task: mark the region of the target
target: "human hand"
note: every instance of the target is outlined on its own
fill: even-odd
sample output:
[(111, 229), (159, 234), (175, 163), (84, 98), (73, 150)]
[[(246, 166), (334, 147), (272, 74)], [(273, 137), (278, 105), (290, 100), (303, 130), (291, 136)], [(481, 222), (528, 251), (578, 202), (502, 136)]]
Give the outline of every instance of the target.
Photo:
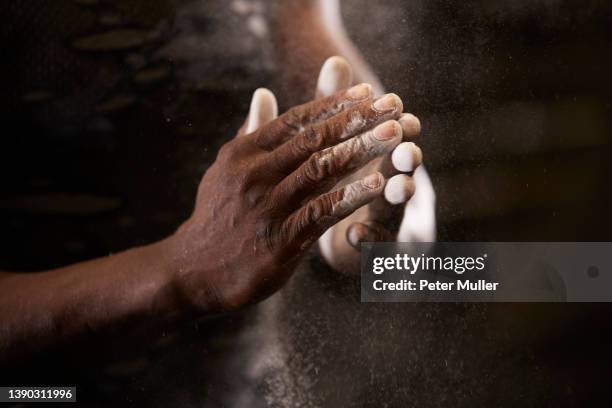
[(293, 108), (276, 119), (276, 100), (268, 90), (258, 90), (254, 96), (249, 117), (236, 137), (222, 147), (216, 160), (204, 175), (199, 187), (194, 213), (172, 238), (174, 282), (180, 296), (200, 312), (233, 310), (262, 299), (277, 290), (292, 274), (295, 264), (310, 246), (327, 229), (349, 215), (354, 211), (384, 194), (386, 180), (380, 172), (373, 172), (332, 191), (338, 182), (376, 158), (389, 154), (402, 141), (402, 127), (398, 121), (402, 111), (402, 102), (397, 95), (389, 94), (375, 100), (370, 85), (363, 84)]

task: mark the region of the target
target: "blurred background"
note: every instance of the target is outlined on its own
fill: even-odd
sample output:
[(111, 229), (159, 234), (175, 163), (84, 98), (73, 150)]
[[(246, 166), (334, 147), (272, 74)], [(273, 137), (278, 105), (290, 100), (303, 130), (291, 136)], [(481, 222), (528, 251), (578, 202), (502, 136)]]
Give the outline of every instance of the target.
[[(611, 195), (607, 178), (610, 173), (610, 108), (611, 82), (608, 75), (612, 64), (609, 2), (539, 0), (514, 2), (398, 2), (396, 7), (344, 7), (353, 37), (389, 89), (398, 90), (424, 123), (423, 144), (438, 196), (439, 240), (522, 241), (609, 241)], [(370, 19), (379, 19), (390, 23), (370, 25), (366, 31), (359, 26)], [(381, 51), (381, 44), (392, 39), (391, 52)]]
[[(311, 98), (287, 85), (287, 73), (300, 76), (274, 38), (283, 22), (276, 13), (284, 1), (72, 0), (10, 0), (0, 9), (4, 88), (0, 95), (2, 111), (0, 153), (0, 269), (19, 271), (47, 269), (149, 243), (171, 234), (190, 214), (200, 176), (245, 119), (252, 90), (264, 85), (276, 92), (283, 107)], [(388, 90), (399, 94), (424, 125), (420, 143), (437, 195), (438, 240), (449, 241), (610, 241), (612, 195), (608, 178), (611, 173), (612, 4), (606, 1), (524, 0), (511, 2), (457, 1), (344, 0), (341, 7), (349, 35)], [(123, 351), (123, 338), (105, 339), (105, 352), (84, 360), (64, 350), (18, 372), (2, 373), (3, 382), (78, 384), (84, 400), (101, 406), (112, 402), (153, 405), (223, 406), (243, 391), (250, 391), (246, 406), (365, 406), (452, 405), (603, 406), (611, 400), (607, 386), (611, 377), (609, 307), (602, 305), (380, 305), (360, 306), (354, 282), (332, 273), (313, 255), (281, 295), (263, 314), (276, 323), (261, 330), (274, 333), (280, 352), (296, 355), (263, 382), (243, 373), (248, 357), (241, 354), (258, 342), (242, 335), (245, 326), (262, 321), (260, 310), (196, 323), (159, 336), (153, 343)], [(376, 360), (353, 361), (362, 353), (370, 353)], [(350, 347), (340, 341), (359, 333)], [(381, 337), (378, 341), (359, 341), (366, 336)]]

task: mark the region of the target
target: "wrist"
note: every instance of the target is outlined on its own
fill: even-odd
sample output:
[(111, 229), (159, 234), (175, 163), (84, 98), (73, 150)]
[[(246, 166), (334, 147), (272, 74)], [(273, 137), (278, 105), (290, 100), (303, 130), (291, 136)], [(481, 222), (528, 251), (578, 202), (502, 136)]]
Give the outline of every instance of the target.
[(148, 285), (154, 290), (150, 305), (150, 311), (154, 318), (170, 322), (180, 319), (191, 312), (190, 307), (186, 303), (178, 285), (181, 268), (179, 260), (179, 254), (177, 250), (177, 239), (175, 234), (162, 240), (149, 245), (133, 249), (141, 261), (142, 269), (149, 276), (142, 276), (143, 284)]
[(206, 258), (210, 251), (203, 239), (203, 235), (195, 223), (188, 220), (171, 236), (159, 243), (164, 246), (163, 255), (164, 268), (167, 272), (167, 277), (174, 307), (181, 315), (198, 317), (203, 315), (223, 312), (220, 295), (215, 285), (213, 260)]

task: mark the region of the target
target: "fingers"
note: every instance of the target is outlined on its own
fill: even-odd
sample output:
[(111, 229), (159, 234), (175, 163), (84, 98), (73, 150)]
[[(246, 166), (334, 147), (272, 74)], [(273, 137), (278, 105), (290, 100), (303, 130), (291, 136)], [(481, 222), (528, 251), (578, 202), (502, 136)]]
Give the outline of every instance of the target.
[(299, 203), (308, 198), (326, 192), (335, 185), (341, 179), (359, 169), (375, 158), (390, 153), (400, 142), (402, 138), (402, 128), (397, 121), (390, 120), (379, 125), (374, 129), (327, 149), (315, 153), (294, 172), (285, 178), (275, 189), (273, 193), (274, 200), (278, 202)]
[(348, 88), (352, 82), (353, 74), (351, 66), (346, 59), (338, 56), (333, 56), (326, 60), (322, 67), (318, 78), (316, 91), (315, 94), (315, 99), (318, 99), (332, 95), (342, 89)]
[(412, 172), (422, 163), (422, 152), (420, 148), (412, 142), (405, 142), (398, 145), (394, 150), (391, 156), (391, 160), (394, 168), (398, 171), (406, 173)]
[(263, 88), (259, 88), (254, 93), (252, 98), (245, 130), (245, 134), (249, 134), (275, 119), (278, 115), (278, 104), (275, 95), (267, 89)]
[[(382, 164), (381, 169), (384, 176), (391, 182), (385, 190), (385, 198), (388, 203), (392, 205), (397, 205), (405, 203), (411, 197), (414, 192), (414, 181), (409, 177), (397, 173), (412, 173), (422, 163), (423, 157), (421, 149), (413, 142), (419, 135), (421, 130), (420, 122), (417, 117), (411, 114), (403, 114), (398, 121), (402, 127), (403, 135), (405, 141), (397, 146), (390, 156), (385, 157)], [(388, 215), (391, 210), (381, 202), (380, 205), (375, 205), (371, 210), (371, 215), (372, 219), (377, 219), (383, 216)]]
[(389, 179), (385, 188), (385, 197), (390, 204), (396, 205), (406, 203), (414, 193), (415, 189), (413, 178), (405, 174), (398, 174)]
[(421, 128), (420, 122), (416, 116), (408, 113), (403, 113), (398, 120), (401, 126), (403, 134), (403, 143), (396, 147), (392, 154), (385, 157), (381, 163), (380, 170), (385, 177), (388, 179), (399, 172), (412, 172), (422, 163), (422, 154), (421, 150), (413, 141), (419, 137)]
[(421, 149), (412, 142), (404, 142), (397, 146), (390, 157), (385, 157), (381, 169), (384, 176), (388, 178), (383, 197), (372, 202), (368, 208), (368, 218), (376, 223), (379, 229), (383, 228), (386, 229), (386, 233), (395, 235), (399, 230), (400, 225), (403, 218), (404, 204), (415, 194), (415, 184), (412, 176), (398, 172), (412, 172), (421, 164), (422, 158), (422, 154)]
[(408, 113), (404, 113), (398, 120), (403, 129), (404, 135), (404, 141), (413, 141), (418, 138), (421, 132), (421, 124), (419, 120), (415, 115)]
[(281, 115), (278, 119), (259, 129), (256, 135), (256, 143), (262, 148), (270, 150), (280, 145), (309, 126), (327, 119), (352, 106), (372, 97), (372, 87), (368, 84), (359, 84), (349, 89), (340, 91), (330, 96), (301, 105), (292, 108), (288, 111)]
[[(376, 223), (378, 230), (384, 229), (386, 235), (395, 235), (399, 230), (404, 211), (404, 205), (415, 193), (415, 184), (413, 178), (406, 174), (397, 173), (412, 173), (422, 162), (422, 150), (412, 142), (403, 142), (396, 147), (391, 155), (385, 157), (381, 165), (381, 172), (388, 180), (383, 197), (374, 201), (368, 206), (368, 219)], [(405, 122), (401, 121), (404, 138), (415, 139), (421, 126), (413, 126), (418, 123), (418, 119), (411, 115), (415, 120), (410, 119), (408, 130)]]
[(325, 121), (307, 127), (297, 135), (270, 153), (270, 160), (276, 166), (276, 170), (283, 172), (289, 172), (294, 170), (305, 161), (314, 153), (341, 142), (366, 131), (373, 126), (390, 119), (398, 119), (403, 108), (401, 99), (396, 94), (388, 94), (374, 101), (369, 100), (362, 102), (351, 108), (341, 112)]
[(403, 114), (398, 121), (402, 129), (404, 142), (398, 145), (391, 153), (383, 158), (380, 168), (381, 173), (389, 180), (385, 189), (384, 198), (373, 201), (368, 208), (368, 218), (374, 222), (379, 230), (386, 229), (386, 234), (393, 234), (397, 232), (403, 217), (404, 205), (414, 194), (414, 182), (410, 176), (401, 173), (412, 173), (422, 162), (422, 150), (412, 141), (418, 138), (421, 128), (418, 118), (411, 114)]
[(363, 179), (350, 184), (336, 191), (325, 194), (309, 202), (303, 207), (290, 216), (283, 225), (281, 236), (299, 244), (301, 248), (313, 242), (327, 229), (359, 208), (367, 204), (377, 197), (381, 196), (384, 188), (385, 181), (381, 173), (375, 173)]

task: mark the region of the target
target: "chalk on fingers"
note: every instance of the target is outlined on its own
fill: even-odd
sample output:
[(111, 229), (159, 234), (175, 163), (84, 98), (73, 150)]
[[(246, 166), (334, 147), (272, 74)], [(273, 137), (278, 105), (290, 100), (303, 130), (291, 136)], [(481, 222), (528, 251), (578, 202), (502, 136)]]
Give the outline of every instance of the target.
[(251, 133), (267, 123), (275, 119), (278, 115), (278, 104), (275, 95), (270, 90), (263, 88), (259, 88), (254, 92), (250, 107), (248, 124), (246, 130), (246, 134)]
[(395, 148), (392, 154), (392, 163), (396, 170), (403, 172), (412, 172), (422, 163), (422, 152), (420, 148), (412, 142), (403, 142)]
[(320, 72), (317, 84), (316, 97), (319, 98), (329, 96), (342, 89), (348, 88), (352, 81), (352, 70), (347, 60), (338, 56), (334, 56), (327, 59), (323, 65)]
[(406, 203), (414, 193), (415, 189), (415, 185), (413, 179), (409, 176), (404, 174), (400, 174), (392, 177), (388, 180), (384, 191), (385, 199), (390, 203), (394, 205)]

